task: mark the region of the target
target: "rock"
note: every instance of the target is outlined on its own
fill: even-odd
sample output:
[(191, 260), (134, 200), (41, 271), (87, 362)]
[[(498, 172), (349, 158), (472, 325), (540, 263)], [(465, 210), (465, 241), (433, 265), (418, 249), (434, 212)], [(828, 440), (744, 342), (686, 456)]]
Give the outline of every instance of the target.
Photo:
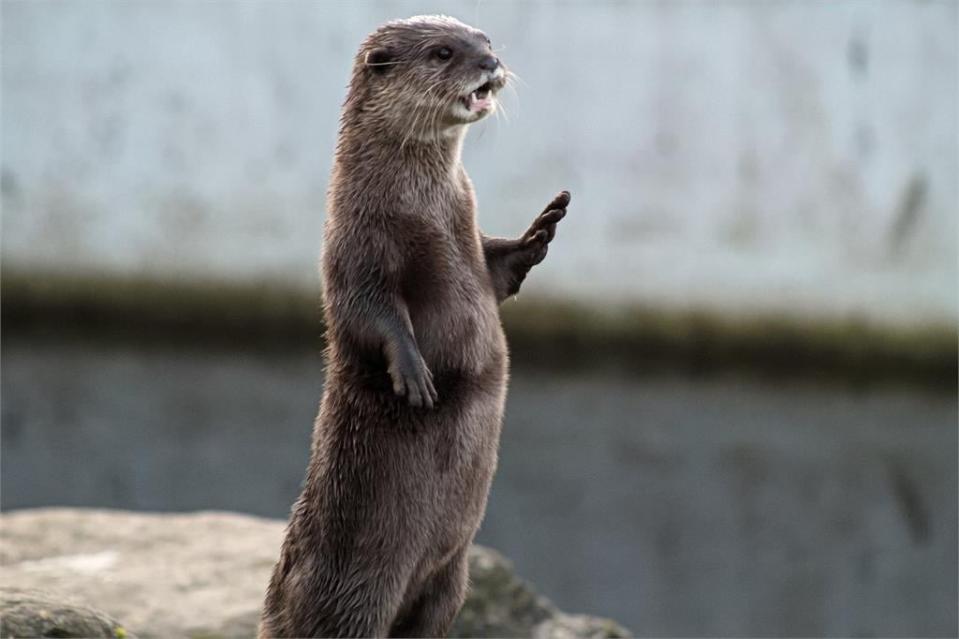
[(474, 546), (470, 551), (470, 592), (451, 632), (452, 637), (514, 637), (529, 636), (536, 625), (558, 614), (558, 610), (546, 599), (538, 595), (526, 584), (517, 578), (510, 563), (498, 553), (490, 549)]
[(79, 604), (70, 602), (62, 596), (53, 597), (40, 591), (19, 588), (1, 587), (0, 592), (0, 637), (81, 637), (122, 639), (133, 636), (118, 622), (101, 611)]
[(569, 615), (561, 612), (547, 599), (540, 595), (516, 575), (510, 562), (497, 552), (480, 546), (474, 546), (470, 551), (470, 593), (450, 633), (450, 637), (533, 637), (537, 639), (558, 639), (631, 637), (630, 633), (620, 625), (610, 620), (583, 615)]
[[(39, 509), (0, 514), (0, 557), (5, 583), (44, 591), (51, 607), (75, 594), (84, 604), (96, 606), (123, 622), (123, 630), (144, 637), (229, 637), (254, 636), (265, 588), (282, 539), (283, 522), (230, 513), (152, 514), (80, 509)], [(471, 591), (450, 635), (457, 637), (534, 637), (544, 639), (626, 637), (631, 635), (614, 621), (564, 613), (516, 576), (510, 563), (495, 551), (476, 546), (470, 552)], [(96, 631), (82, 636), (115, 636)], [(5, 617), (3, 636), (8, 636)], [(109, 626), (108, 633), (121, 626)]]
[(533, 639), (571, 639), (588, 638), (592, 639), (621, 638), (632, 637), (631, 633), (622, 626), (612, 620), (586, 615), (572, 615), (560, 613), (557, 615), (544, 621), (533, 628), (531, 635)]

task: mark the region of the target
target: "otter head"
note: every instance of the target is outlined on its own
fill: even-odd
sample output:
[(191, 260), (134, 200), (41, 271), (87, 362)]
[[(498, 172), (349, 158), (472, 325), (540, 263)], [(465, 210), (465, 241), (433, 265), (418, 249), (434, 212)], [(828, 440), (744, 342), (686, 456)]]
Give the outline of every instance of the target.
[(387, 23), (368, 36), (357, 56), (354, 67), (350, 103), (365, 115), (403, 135), (430, 137), (457, 130), (494, 112), (496, 108), (496, 93), (506, 84), (507, 70), (492, 51), (490, 40), (484, 33), (448, 16), (418, 16)]

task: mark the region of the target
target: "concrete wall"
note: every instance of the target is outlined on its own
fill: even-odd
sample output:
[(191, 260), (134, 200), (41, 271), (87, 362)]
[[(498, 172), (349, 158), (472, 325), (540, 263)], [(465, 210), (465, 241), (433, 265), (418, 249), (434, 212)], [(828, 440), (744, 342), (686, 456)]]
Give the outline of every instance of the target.
[(850, 314), (908, 323), (957, 319), (957, 5), (953, 2), (741, 3), (506, 3), (468, 2), (4, 2), (2, 18), (3, 264), (25, 268), (98, 271), (186, 278), (275, 279), (315, 287), (328, 171), (351, 55), (363, 35), (387, 18), (443, 10), (489, 31), (504, 60), (524, 79), (504, 98), (509, 117), (479, 125), (467, 145), (464, 158), (477, 187), (484, 229), (494, 234), (517, 234), (556, 190), (570, 188), (575, 202), (550, 258), (530, 281), (529, 290), (583, 298), (744, 311), (774, 309), (821, 315)]

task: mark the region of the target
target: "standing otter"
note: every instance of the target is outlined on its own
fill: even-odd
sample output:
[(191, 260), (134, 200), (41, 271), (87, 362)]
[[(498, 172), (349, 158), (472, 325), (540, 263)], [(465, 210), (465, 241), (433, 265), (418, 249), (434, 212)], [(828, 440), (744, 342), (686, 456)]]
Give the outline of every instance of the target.
[(445, 636), (463, 601), (467, 584), (467, 551), (482, 518), (495, 465), (506, 389), (508, 357), (497, 304), (517, 292), (530, 268), (541, 261), (570, 200), (562, 191), (519, 239), (488, 239), (476, 227), (474, 192), (460, 159), (465, 127), (493, 112), (507, 74), (483, 33), (451, 18), (430, 16), (389, 22), (367, 37), (357, 54), (342, 118), (328, 200), (323, 267), (328, 348), (325, 391), (314, 430), (309, 467), (266, 595), (260, 637)]

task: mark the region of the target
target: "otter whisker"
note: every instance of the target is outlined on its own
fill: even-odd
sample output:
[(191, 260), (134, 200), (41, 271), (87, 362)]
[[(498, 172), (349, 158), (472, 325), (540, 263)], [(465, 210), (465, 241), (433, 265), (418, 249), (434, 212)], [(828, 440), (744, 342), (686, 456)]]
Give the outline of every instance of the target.
[[(426, 124), (428, 131), (432, 133), (435, 136), (436, 135), (437, 123), (441, 109), (445, 107), (445, 102), (442, 100), (433, 100), (434, 104), (430, 106), (427, 112)], [(439, 86), (439, 82), (430, 87), (430, 91)]]
[(410, 140), (418, 134), (418, 128), (420, 119), (422, 115), (422, 106), (429, 106), (429, 102), (425, 99), (433, 89), (433, 84), (423, 94), (420, 99), (414, 102), (415, 112), (406, 133), (403, 138), (400, 147), (402, 150)]
[(401, 150), (405, 148), (407, 143), (415, 134), (420, 115), (420, 111), (418, 108), (414, 110), (413, 118), (411, 118), (410, 124), (401, 142), (400, 147)]
[(430, 125), (435, 135), (438, 131), (438, 127), (439, 119), (442, 114), (445, 110), (449, 108), (449, 102), (445, 100), (443, 101), (438, 101), (434, 109), (432, 120)]
[[(449, 108), (449, 101), (445, 99), (435, 99), (433, 103), (427, 122), (430, 130), (435, 137), (438, 132), (438, 122), (443, 111)], [(430, 86), (429, 91), (431, 94), (434, 88), (442, 88), (442, 80), (441, 75), (438, 71), (433, 77), (436, 78), (436, 82)]]
[(506, 71), (507, 86), (511, 86), (514, 80), (519, 82), (528, 87), (528, 83), (521, 77), (517, 74), (510, 70)]
[[(414, 137), (421, 137), (425, 138), (428, 131), (419, 129), (421, 118), (428, 129), (431, 118), (431, 112), (434, 107), (427, 98), (432, 94), (433, 90), (440, 86), (441, 79), (439, 72), (434, 72), (426, 81), (433, 81), (422, 94), (415, 104), (417, 108), (408, 130), (401, 144), (401, 149)], [(425, 113), (421, 107), (426, 107)]]
[(504, 87), (509, 89), (514, 97), (518, 100), (521, 98), (514, 84), (511, 80), (515, 79), (526, 84), (522, 79), (511, 71), (507, 71), (507, 76), (506, 74), (507, 81), (504, 86)]
[(428, 124), (432, 107), (428, 101), (420, 100), (414, 103), (414, 114), (403, 140), (400, 148), (404, 148), (408, 142), (417, 138), (425, 138), (428, 131)]
[(494, 116), (498, 119), (501, 114), (508, 125), (510, 122), (510, 117), (507, 109), (502, 101), (498, 101), (498, 107), (494, 113)]

